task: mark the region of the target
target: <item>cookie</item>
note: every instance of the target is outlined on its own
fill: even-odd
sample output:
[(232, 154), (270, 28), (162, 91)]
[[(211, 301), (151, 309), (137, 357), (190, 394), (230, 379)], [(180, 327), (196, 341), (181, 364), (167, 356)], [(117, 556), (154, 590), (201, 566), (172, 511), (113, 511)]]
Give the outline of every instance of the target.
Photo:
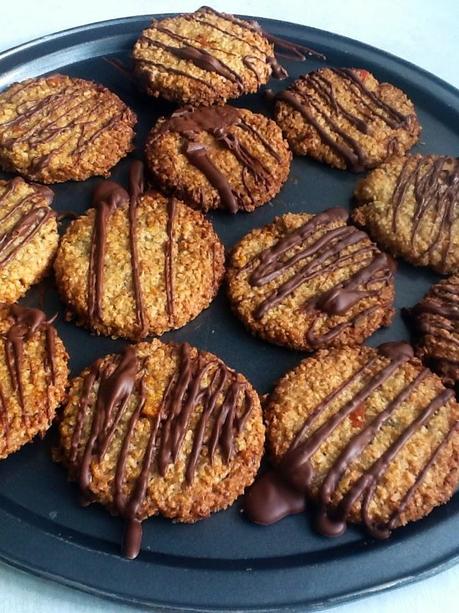
[(114, 93), (94, 82), (62, 75), (52, 75), (27, 80), (13, 85), (0, 94), (0, 166), (5, 170), (19, 173), (25, 177), (45, 183), (56, 183), (72, 180), (81, 181), (95, 175), (107, 176), (111, 168), (133, 148), (134, 126), (137, 120), (135, 115)]
[(394, 262), (390, 257), (378, 250), (365, 233), (347, 224), (348, 212), (341, 208), (333, 208), (316, 215), (305, 213), (289, 213), (277, 218), (269, 225), (252, 231), (237, 244), (232, 253), (227, 274), (229, 298), (233, 309), (250, 331), (273, 343), (301, 350), (314, 350), (320, 347), (348, 345), (360, 343), (380, 327), (389, 325), (393, 316), (394, 284)]
[(428, 156), (412, 155), (392, 159), (372, 172), (358, 184), (355, 193), (358, 208), (354, 211), (353, 218), (358, 224), (366, 227), (375, 240), (395, 255), (403, 257), (414, 265), (427, 266), (440, 273), (452, 273), (459, 272), (459, 159), (450, 157), (430, 155)]
[(56, 216), (51, 207), (54, 195), (49, 188), (34, 184), (30, 184), (18, 177), (8, 181), (0, 179), (0, 303), (13, 303), (25, 293), (31, 285), (41, 280), (51, 266), (58, 244), (58, 236)]
[(187, 108), (177, 110), (169, 119), (162, 118), (151, 131), (146, 144), (146, 158), (149, 169), (160, 187), (182, 199), (193, 207), (207, 211), (211, 209), (224, 208), (234, 213), (240, 210), (251, 211), (272, 199), (279, 191), (289, 174), (291, 154), (279, 128), (272, 120), (247, 110), (228, 106), (215, 107)]
[(445, 384), (453, 386), (459, 382), (459, 276), (452, 276), (434, 285), (423, 299), (411, 311), (415, 325), (420, 335), (418, 346), (418, 355), (435, 371), (440, 375)]
[(94, 192), (92, 207), (78, 219), (71, 223), (61, 241), (55, 261), (56, 280), (60, 294), (76, 318), (78, 324), (86, 326), (97, 333), (134, 339), (143, 338), (149, 334), (159, 334), (185, 325), (209, 305), (217, 292), (224, 273), (224, 249), (211, 224), (201, 213), (193, 210), (174, 198), (167, 198), (155, 191), (144, 192), (143, 168), (141, 162), (134, 162), (131, 168), (130, 195), (118, 184), (111, 181), (102, 181)]
[(314, 71), (299, 78), (285, 91), (276, 95), (275, 116), (295, 155), (307, 155), (333, 167), (358, 172), (375, 167), (392, 155), (402, 155), (417, 142), (421, 129), (412, 103), (401, 90), (388, 83), (379, 83), (371, 73), (363, 69), (335, 68), (328, 67)]
[(148, 517), (159, 514), (181, 522), (195, 522), (231, 505), (253, 480), (258, 469), (263, 451), (264, 429), (258, 395), (245, 378), (228, 367), (215, 356), (184, 344), (164, 344), (156, 340), (150, 343), (127, 347), (121, 355), (111, 355), (99, 360), (73, 381), (60, 426), (60, 449), (55, 456), (67, 466), (71, 478), (77, 481), (86, 500), (100, 502), (127, 522), (123, 551), (129, 558), (137, 557), (141, 542), (141, 522)]
[(159, 20), (155, 19), (147, 29), (143, 31), (133, 50), (136, 75), (147, 93), (155, 97), (159, 96), (181, 104), (208, 105), (225, 103), (228, 99), (237, 98), (243, 94), (256, 92), (271, 76), (273, 65), (277, 68), (273, 47), (257, 24), (215, 11), (207, 7), (203, 7), (193, 13), (180, 15)]
[(33, 439), (38, 434), (44, 436), (54, 418), (56, 409), (64, 399), (68, 373), (67, 363), (68, 357), (63, 344), (54, 327), (43, 312), (37, 309), (27, 308), (16, 304), (9, 306), (0, 306), (0, 460), (5, 458)]
[[(362, 523), (376, 538), (387, 538), (393, 529), (424, 517), (435, 507), (447, 501), (453, 494), (459, 479), (459, 404), (455, 401), (453, 391), (445, 388), (438, 377), (422, 366), (407, 343), (387, 343), (375, 349), (363, 346), (319, 351), (281, 379), (266, 405), (267, 436), (276, 469), (262, 478), (248, 495), (245, 506), (249, 517), (261, 523), (270, 523), (293, 511), (300, 511), (299, 505), (306, 500), (314, 512), (316, 526), (324, 535), (337, 536), (345, 530), (347, 522)], [(262, 504), (262, 496), (270, 502)]]

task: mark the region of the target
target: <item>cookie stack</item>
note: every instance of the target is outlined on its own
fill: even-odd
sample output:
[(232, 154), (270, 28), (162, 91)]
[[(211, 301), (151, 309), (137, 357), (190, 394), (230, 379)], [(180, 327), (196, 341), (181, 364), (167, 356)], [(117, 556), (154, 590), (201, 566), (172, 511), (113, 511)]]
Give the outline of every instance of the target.
[[(273, 97), (274, 119), (227, 103), (245, 94), (256, 93), (273, 77), (283, 79), (288, 75), (276, 58), (275, 47), (282, 46), (297, 58), (320, 54), (290, 42), (272, 38), (257, 24), (205, 7), (193, 13), (154, 21), (139, 37), (132, 51), (135, 79), (142, 94), (176, 103), (178, 108), (152, 125), (144, 149), (145, 162), (133, 161), (125, 185), (108, 179), (111, 169), (134, 149), (136, 115), (115, 93), (91, 81), (58, 74), (19, 82), (0, 94), (0, 166), (19, 176), (0, 182), (0, 414), (2, 459), (50, 427), (59, 404), (65, 404), (59, 418), (60, 443), (53, 455), (79, 484), (84, 503), (98, 502), (126, 520), (123, 553), (133, 559), (141, 549), (142, 521), (156, 514), (191, 523), (231, 505), (251, 484), (244, 503), (246, 516), (266, 525), (308, 507), (324, 535), (341, 535), (348, 522), (362, 523), (375, 537), (386, 538), (394, 528), (420, 518), (450, 498), (459, 480), (459, 406), (452, 391), (459, 378), (459, 166), (456, 158), (408, 153), (422, 132), (413, 104), (401, 90), (362, 69), (327, 66), (304, 75)], [(212, 303), (224, 279), (232, 310), (250, 332), (270, 343), (309, 353), (294, 370), (286, 373), (263, 402), (249, 381), (214, 355), (188, 345), (144, 340), (187, 325)], [(356, 186), (354, 211), (331, 205), (317, 214), (289, 212), (246, 234), (225, 259), (225, 249), (207, 214), (244, 216), (273, 201), (288, 179), (293, 153), (344, 171), (371, 172)], [(96, 334), (135, 341), (120, 353), (102, 357), (68, 383), (68, 356), (52, 322), (42, 311), (15, 303), (51, 270), (70, 319)], [(373, 348), (362, 344), (379, 328), (390, 326), (394, 313), (396, 262), (397, 257), (446, 275), (411, 312), (419, 333), (415, 348), (396, 341)], [(42, 184), (85, 180), (94, 176), (106, 177), (94, 185), (91, 206), (59, 235), (52, 190)], [(254, 483), (264, 452), (265, 432), (271, 467)]]

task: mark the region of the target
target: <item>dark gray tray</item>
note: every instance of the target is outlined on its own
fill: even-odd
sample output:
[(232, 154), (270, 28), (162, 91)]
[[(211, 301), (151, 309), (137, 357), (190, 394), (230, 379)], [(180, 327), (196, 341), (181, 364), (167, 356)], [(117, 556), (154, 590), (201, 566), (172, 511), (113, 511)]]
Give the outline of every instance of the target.
[[(459, 551), (459, 495), (425, 520), (396, 531), (391, 540), (378, 543), (354, 528), (338, 539), (328, 539), (314, 534), (305, 515), (290, 517), (267, 529), (247, 523), (240, 517), (239, 504), (193, 526), (175, 525), (158, 517), (145, 522), (143, 549), (137, 561), (127, 561), (118, 555), (122, 524), (96, 505), (86, 509), (79, 507), (76, 486), (67, 482), (64, 470), (49, 459), (53, 433), (38, 441), (0, 463), (0, 558), (23, 570), (120, 601), (154, 606), (156, 610), (303, 610), (327, 606), (423, 578), (457, 562)], [(132, 43), (152, 17), (141, 16), (98, 23), (49, 36), (0, 54), (0, 88), (18, 80), (55, 71), (96, 80), (118, 93), (139, 114), (138, 149), (141, 153), (145, 135), (159, 115), (170, 112), (173, 107), (140, 94), (123, 75), (104, 59), (108, 56), (127, 59)], [(363, 67), (402, 88), (415, 101), (424, 134), (416, 151), (458, 155), (459, 141), (459, 92), (434, 76), (395, 57), (349, 39), (293, 24), (259, 19), (269, 32), (309, 45), (326, 54), (332, 65)], [(261, 393), (268, 391), (279, 376), (301, 361), (301, 353), (280, 349), (251, 337), (231, 314), (223, 289), (212, 306), (192, 323), (163, 339), (185, 340), (218, 355), (249, 378)], [(211, 219), (228, 248), (252, 228), (268, 223), (275, 216), (290, 211), (318, 212), (331, 205), (348, 205), (357, 176), (296, 158), (287, 184), (275, 201), (251, 214), (214, 214)], [(59, 318), (58, 328), (71, 354), (71, 371), (75, 374), (99, 356), (123, 346), (123, 342), (94, 337)], [(437, 278), (427, 271), (400, 263), (397, 279), (397, 307), (411, 306)], [(89, 207), (91, 190), (98, 180), (94, 178), (83, 183), (68, 183), (56, 187), (55, 208), (80, 212)], [(408, 337), (408, 332), (399, 316), (391, 328), (373, 335), (370, 344)], [(260, 94), (243, 98), (236, 104), (269, 113), (269, 105)], [(287, 63), (292, 77), (317, 67), (318, 62)], [(64, 311), (53, 291), (47, 295), (46, 312)], [(125, 180), (129, 160), (122, 161), (112, 173), (115, 178)], [(25, 302), (37, 300), (32, 290)]]

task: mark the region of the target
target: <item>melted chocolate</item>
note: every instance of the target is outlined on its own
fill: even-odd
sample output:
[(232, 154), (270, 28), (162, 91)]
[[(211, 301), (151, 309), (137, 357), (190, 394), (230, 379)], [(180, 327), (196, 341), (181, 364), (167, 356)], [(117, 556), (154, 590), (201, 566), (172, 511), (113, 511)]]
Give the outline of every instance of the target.
[(195, 142), (191, 142), (186, 145), (185, 154), (189, 162), (204, 174), (209, 182), (218, 192), (220, 196), (222, 204), (233, 214), (238, 211), (238, 206), (235, 195), (226, 176), (219, 170), (208, 156), (207, 152), (208, 150), (206, 146)]
[[(25, 307), (15, 303), (9, 309), (9, 317), (14, 321), (3, 337), (5, 357), (11, 387), (16, 395), (22, 412), (23, 426), (28, 429), (30, 424), (25, 402), (22, 374), (23, 370), (25, 344), (41, 330), (45, 330), (45, 371), (48, 382), (48, 386), (55, 383), (56, 368), (55, 370), (56, 334), (52, 324), (55, 319), (47, 320), (45, 313), (38, 309)], [(0, 387), (0, 410), (5, 433), (7, 438), (8, 426), (8, 416), (6, 396)], [(50, 408), (49, 393), (47, 393), (48, 417), (50, 417)]]
[[(384, 474), (389, 464), (418, 430), (427, 424), (432, 416), (454, 396), (452, 390), (443, 390), (429, 402), (378, 459), (364, 471), (359, 479), (352, 485), (336, 508), (333, 501), (342, 477), (353, 461), (357, 460), (401, 404), (409, 399), (429, 373), (427, 369), (420, 372), (415, 378), (408, 382), (387, 406), (350, 439), (321, 482), (317, 495), (313, 495), (312, 490), (315, 474), (311, 458), (337, 427), (357, 409), (362, 406), (372, 393), (377, 390), (405, 363), (413, 357), (413, 350), (407, 343), (399, 342), (381, 345), (378, 352), (386, 360), (382, 365), (379, 357), (374, 357), (355, 372), (313, 409), (277, 466), (257, 481), (246, 496), (245, 509), (250, 520), (260, 523), (273, 523), (287, 514), (291, 507), (295, 513), (297, 508), (292, 502), (295, 492), (306, 500), (315, 500), (316, 515), (315, 526), (323, 535), (336, 536), (342, 534), (346, 528), (347, 519), (354, 504), (361, 498), (361, 519), (371, 534), (379, 538), (386, 538), (392, 529), (399, 525), (402, 514), (440, 452), (449, 442), (459, 426), (457, 422), (453, 423), (448, 433), (434, 451), (386, 524), (377, 526), (370, 517), (369, 507), (379, 481)], [(354, 386), (358, 381), (362, 384), (343, 405), (314, 431), (314, 423), (339, 396)], [(374, 374), (374, 367), (377, 363), (382, 367)]]
[[(87, 146), (96, 140), (104, 131), (109, 129), (119, 121), (122, 117), (124, 110), (118, 111), (101, 124), (96, 123), (91, 119), (105, 105), (103, 100), (97, 101), (99, 90), (94, 91), (88, 96), (86, 90), (83, 96), (80, 84), (68, 84), (63, 89), (55, 91), (44, 97), (34, 97), (29, 95), (25, 101), (18, 103), (22, 111), (16, 117), (0, 124), (0, 129), (3, 133), (2, 142), (6, 145), (22, 143), (28, 144), (32, 149), (38, 145), (47, 144), (49, 152), (35, 158), (31, 165), (31, 171), (36, 173), (42, 171), (55, 157), (63, 152), (77, 130), (79, 135), (75, 144), (68, 154), (74, 161), (79, 159), (82, 154), (87, 150)], [(36, 81), (22, 87), (12, 88), (10, 98), (15, 97), (17, 102), (17, 95), (29, 88), (36, 87)], [(54, 78), (58, 79), (59, 75)]]
[(440, 157), (433, 161), (421, 156), (412, 158), (408, 156), (397, 178), (391, 200), (393, 207), (392, 228), (394, 233), (398, 233), (398, 222), (408, 192), (412, 192), (415, 202), (411, 220), (411, 244), (414, 248), (420, 228), (424, 222), (429, 225), (431, 239), (430, 244), (421, 255), (431, 254), (440, 243), (442, 265), (445, 266), (452, 247), (452, 229), (459, 216), (459, 160), (446, 157)]
[(455, 372), (459, 372), (459, 281), (457, 277), (452, 277), (433, 286), (426, 296), (412, 311), (416, 319), (417, 327), (423, 337), (421, 341), (425, 347), (427, 356), (434, 362), (433, 366), (438, 366), (439, 372), (443, 373), (448, 384), (454, 382)]
[(0, 416), (1, 420), (0, 422), (3, 434), (3, 447), (4, 451), (9, 452), (10, 438), (9, 434), (10, 430), (8, 416), (8, 408), (7, 404), (6, 399), (0, 385)]
[(115, 209), (129, 202), (129, 195), (119, 184), (112, 181), (105, 180), (100, 183), (93, 195), (92, 205), (95, 209), (95, 217), (92, 235), (89, 266), (88, 273), (88, 313), (90, 324), (93, 326), (98, 322), (102, 320), (102, 308), (104, 265), (107, 234), (109, 221), (112, 214)]
[[(277, 48), (276, 54), (287, 59), (303, 61), (307, 59), (307, 57), (313, 57), (324, 61), (327, 59), (325, 55), (305, 46), (273, 35), (263, 30), (262, 31), (263, 35)], [(274, 75), (277, 79), (278, 78), (275, 73)]]
[[(6, 223), (19, 214), (19, 216), (9, 229), (0, 233), (0, 267), (7, 265), (16, 255), (37, 233), (45, 223), (55, 215), (54, 211), (48, 206), (52, 201), (54, 192), (43, 186), (35, 186), (36, 191), (21, 198), (2, 214), (2, 206), (7, 207), (8, 198), (13, 196), (23, 182), (19, 178), (9, 181), (0, 197), (0, 224)], [(44, 197), (47, 204), (41, 203)]]
[[(327, 60), (325, 55), (305, 46), (273, 35), (265, 31), (258, 22), (239, 19), (233, 15), (218, 11), (208, 6), (204, 6), (199, 9), (213, 14), (218, 17), (238, 26), (260, 34), (269, 40), (277, 49), (277, 55), (282, 56), (288, 59), (303, 61), (308, 57), (313, 57), (323, 60)], [(265, 60), (272, 64), (274, 77), (282, 79), (289, 75), (283, 66), (280, 66), (275, 58), (269, 57)], [(225, 30), (225, 33), (248, 44), (248, 42), (234, 34)], [(275, 70), (272, 63), (273, 59), (276, 65)], [(214, 27), (213, 25), (203, 21), (207, 25)]]
[[(280, 161), (279, 154), (259, 131), (245, 121), (238, 108), (227, 106), (205, 108), (185, 108), (175, 112), (172, 116), (161, 124), (160, 131), (164, 133), (168, 131), (179, 133), (185, 140), (183, 151), (189, 162), (200, 170), (219, 194), (222, 204), (232, 213), (236, 213), (240, 205), (241, 197), (233, 191), (226, 175), (217, 167), (209, 156), (210, 148), (199, 140), (200, 133), (206, 132), (212, 135), (220, 146), (227, 147), (242, 165), (244, 170), (267, 184), (271, 179), (270, 170), (247, 147), (240, 138), (240, 131), (250, 133), (276, 161)], [(251, 188), (246, 184), (246, 193), (251, 197)], [(243, 171), (243, 181), (245, 176)]]
[[(240, 76), (222, 61), (204, 49), (190, 44), (188, 39), (158, 24), (156, 29), (185, 46), (179, 47), (164, 45), (165, 49), (180, 59), (188, 60), (203, 70), (210, 72), (215, 72), (226, 79), (231, 81), (237, 85), (239, 90), (243, 90), (244, 84)], [(164, 46), (158, 41), (151, 41), (156, 45)]]
[(148, 324), (146, 320), (140, 277), (137, 243), (137, 208), (138, 200), (144, 192), (145, 185), (144, 174), (144, 164), (137, 160), (131, 163), (129, 180), (130, 192), (129, 215), (129, 235), (131, 255), (131, 261), (136, 310), (136, 318), (139, 329), (138, 336), (143, 337), (148, 333)]
[[(177, 461), (193, 414), (201, 404), (202, 410), (195, 428), (192, 448), (186, 461), (185, 482), (192, 483), (204, 446), (208, 449), (209, 462), (213, 463), (218, 448), (223, 462), (228, 463), (233, 457), (235, 440), (242, 431), (252, 408), (251, 400), (244, 384), (239, 382), (235, 373), (215, 358), (204, 365), (200, 356), (194, 356), (188, 344), (181, 345), (177, 371), (171, 376), (158, 410), (152, 418), (143, 413), (145, 402), (144, 363), (137, 357), (135, 347), (128, 347), (115, 362), (99, 361), (90, 368), (83, 381), (79, 408), (72, 437), (69, 459), (72, 471), (77, 477), (85, 500), (90, 496), (91, 466), (93, 461), (101, 461), (111, 445), (115, 432), (125, 420), (126, 411), (131, 411), (116, 460), (116, 472), (113, 484), (113, 510), (127, 520), (122, 551), (132, 559), (139, 554), (142, 533), (141, 522), (143, 518), (147, 487), (151, 475), (155, 472), (164, 477), (170, 465)], [(130, 492), (126, 496), (125, 475), (131, 441), (139, 419), (149, 419), (150, 432), (144, 451), (141, 469)], [(88, 417), (91, 422), (89, 437), (83, 441), (83, 426)], [(90, 403), (95, 405), (91, 416), (88, 416)], [(92, 398), (97, 383), (96, 400)]]
[(306, 499), (303, 493), (292, 487), (274, 470), (270, 470), (256, 480), (256, 484), (249, 489), (244, 498), (244, 512), (250, 520), (261, 525), (269, 525), (274, 523), (289, 515), (301, 513), (306, 510)]
[[(346, 322), (340, 322), (330, 330), (320, 335), (316, 335), (316, 326), (322, 314), (337, 316), (344, 315), (363, 299), (380, 293), (375, 288), (375, 284), (384, 285), (391, 283), (394, 271), (393, 261), (384, 254), (376, 252), (373, 245), (369, 244), (357, 247), (362, 242), (368, 243), (366, 234), (351, 226), (344, 226), (328, 229), (328, 225), (347, 220), (348, 212), (340, 208), (334, 208), (314, 216), (295, 230), (284, 235), (271, 247), (264, 250), (244, 267), (252, 269), (247, 279), (252, 286), (261, 287), (273, 281), (301, 261), (307, 260), (290, 278), (279, 285), (258, 305), (254, 313), (255, 318), (260, 319), (269, 311), (277, 306), (300, 286), (318, 276), (337, 271), (347, 266), (352, 266), (359, 262), (360, 268), (347, 279), (309, 300), (303, 305), (302, 309), (315, 314), (315, 319), (308, 330), (307, 339), (311, 345), (318, 346), (336, 336), (346, 327), (353, 325), (376, 310), (377, 305), (373, 305), (352, 315)], [(344, 250), (353, 244), (357, 248), (350, 253), (343, 254)], [(291, 249), (297, 249), (292, 255), (287, 254)], [(319, 236), (315, 235), (322, 230), (326, 230)]]
[[(239, 27), (264, 36), (279, 50), (278, 54), (290, 59), (303, 61), (308, 57), (313, 57), (323, 60), (327, 59), (324, 55), (304, 46), (272, 35), (264, 31), (256, 21), (249, 22), (206, 6), (201, 8), (196, 12), (181, 17), (192, 22), (197, 22), (226, 36), (243, 43), (251, 49), (251, 54), (243, 57), (242, 62), (255, 76), (258, 82), (262, 81), (256, 67), (257, 62), (271, 65), (273, 76), (278, 79), (285, 79), (288, 75), (286, 69), (280, 65), (275, 56), (266, 55), (253, 43), (236, 33), (220, 26), (205, 18), (208, 13)], [(240, 75), (214, 54), (211, 53), (210, 49), (228, 57), (239, 57), (227, 48), (211, 46), (209, 42), (204, 48), (199, 40), (186, 37), (162, 25), (160, 20), (152, 23), (156, 30), (167, 36), (181, 46), (170, 44), (151, 38), (144, 33), (139, 39), (149, 45), (158, 47), (170, 53), (179, 59), (191, 62), (203, 71), (215, 73), (236, 85), (239, 91), (244, 91), (244, 82)], [(199, 81), (209, 86), (205, 80), (183, 71), (167, 67), (168, 71)], [(165, 65), (142, 59), (142, 62), (164, 70)]]
[[(139, 338), (145, 337), (148, 332), (148, 324), (143, 295), (137, 241), (137, 214), (138, 200), (144, 192), (144, 167), (142, 162), (134, 160), (130, 169), (129, 186), (130, 196), (121, 185), (112, 181), (102, 181), (96, 189), (93, 195), (93, 206), (96, 211), (91, 243), (90, 262), (88, 273), (88, 312), (91, 325), (101, 321), (103, 316), (102, 308), (105, 250), (108, 228), (111, 216), (115, 209), (122, 207), (128, 207), (129, 233), (129, 238), (134, 296), (135, 301), (136, 319), (138, 330), (137, 334)], [(168, 206), (167, 239), (165, 259), (166, 308), (170, 322), (174, 322), (173, 301), (173, 257), (174, 225), (176, 202), (169, 201)]]
[(175, 310), (174, 305), (175, 301), (174, 296), (174, 282), (173, 265), (174, 255), (173, 251), (174, 247), (174, 227), (177, 211), (177, 201), (173, 198), (169, 198), (168, 203), (167, 241), (166, 247), (165, 270), (166, 300), (167, 300), (166, 305), (170, 323), (175, 326)]
[(322, 104), (319, 104), (315, 97), (306, 94), (298, 84), (293, 84), (290, 89), (276, 95), (276, 100), (284, 101), (304, 116), (307, 121), (314, 127), (322, 140), (326, 144), (340, 157), (345, 161), (347, 168), (355, 172), (360, 172), (371, 165), (370, 161), (363, 147), (343, 129), (338, 124), (333, 118), (342, 117), (361, 133), (369, 134), (372, 119), (377, 118), (383, 121), (391, 128), (395, 130), (407, 126), (412, 119), (412, 115), (405, 115), (383, 100), (374, 92), (370, 90), (352, 69), (327, 68), (341, 79), (342, 83), (354, 100), (357, 108), (352, 113), (344, 108), (335, 94), (334, 84), (319, 71), (313, 72), (301, 78), (301, 85), (312, 88)]
[(131, 69), (121, 60), (117, 58), (105, 57), (102, 59), (107, 63), (114, 67), (115, 69), (121, 73), (131, 81), (135, 82), (135, 78)]

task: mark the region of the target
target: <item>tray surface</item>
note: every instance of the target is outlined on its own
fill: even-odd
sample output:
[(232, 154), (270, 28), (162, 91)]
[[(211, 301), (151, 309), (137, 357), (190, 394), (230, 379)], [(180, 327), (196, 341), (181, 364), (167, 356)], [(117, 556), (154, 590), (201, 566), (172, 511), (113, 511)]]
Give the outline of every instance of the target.
[[(54, 434), (52, 430), (43, 441), (37, 441), (0, 463), (0, 558), (21, 569), (94, 593), (125, 602), (155, 606), (155, 610), (301, 610), (324, 607), (431, 575), (459, 560), (459, 493), (449, 504), (435, 510), (427, 519), (396, 531), (389, 541), (376, 541), (355, 528), (335, 540), (314, 534), (305, 515), (290, 517), (267, 529), (253, 525), (240, 518), (240, 503), (193, 526), (177, 525), (157, 517), (144, 522), (143, 549), (137, 561), (127, 561), (118, 554), (123, 523), (96, 505), (83, 509), (78, 504), (77, 486), (66, 481), (65, 471), (49, 459)], [(126, 60), (139, 32), (150, 23), (151, 16), (139, 16), (94, 24), (39, 39), (0, 55), (0, 89), (25, 78), (55, 72), (92, 79), (112, 89), (138, 114), (137, 155), (142, 152), (146, 134), (159, 116), (172, 112), (173, 105), (143, 96), (106, 58)], [(330, 65), (363, 67), (404, 90), (415, 103), (423, 130), (422, 139), (413, 151), (457, 155), (459, 142), (459, 92), (432, 75), (400, 59), (349, 39), (291, 23), (258, 19), (267, 32), (310, 46), (326, 54)], [(276, 347), (250, 336), (230, 311), (223, 287), (211, 307), (181, 330), (163, 335), (163, 340), (184, 340), (215, 353), (250, 380), (261, 393), (268, 392), (277, 379), (301, 360), (304, 354)], [(248, 231), (288, 211), (318, 212), (329, 206), (348, 205), (358, 175), (329, 168), (307, 159), (295, 158), (289, 179), (278, 197), (253, 213), (233, 216), (222, 212), (209, 215), (227, 248), (231, 246)], [(59, 317), (57, 327), (70, 353), (72, 374), (76, 374), (97, 357), (125, 346), (123, 342), (94, 336)], [(398, 263), (396, 307), (412, 306), (438, 278), (432, 272)], [(82, 212), (89, 206), (91, 192), (98, 178), (54, 186), (56, 210)], [(392, 326), (373, 335), (368, 344), (409, 337), (399, 312)], [(242, 97), (233, 104), (269, 114), (271, 105), (260, 94)], [(306, 63), (284, 61), (292, 78), (324, 64), (310, 59)], [(46, 313), (64, 312), (53, 289), (46, 294)], [(115, 180), (126, 181), (129, 157), (112, 170)], [(36, 305), (38, 291), (32, 290), (23, 302)], [(270, 82), (274, 90), (286, 87), (288, 82)]]

